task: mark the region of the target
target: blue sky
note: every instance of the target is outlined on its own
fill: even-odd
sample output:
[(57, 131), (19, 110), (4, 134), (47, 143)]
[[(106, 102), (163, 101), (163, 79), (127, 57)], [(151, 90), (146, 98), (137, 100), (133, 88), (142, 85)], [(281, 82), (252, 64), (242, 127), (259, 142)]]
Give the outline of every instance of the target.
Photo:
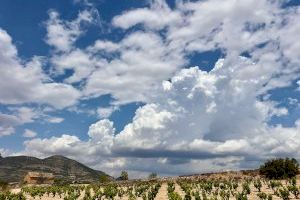
[[(299, 1), (289, 1), (275, 2), (264, 0), (257, 4), (252, 0), (236, 4), (231, 0), (223, 1), (217, 8), (218, 0), (199, 1), (129, 0), (96, 0), (40, 1), (2, 0), (0, 8), (0, 151), (5, 156), (24, 154), (41, 157), (60, 154), (76, 159), (92, 167), (116, 174), (121, 170), (128, 170), (134, 176), (142, 176), (152, 171), (165, 175), (172, 175), (224, 169), (241, 169), (249, 163), (248, 168), (257, 166), (260, 160), (276, 156), (287, 155), (299, 158), (300, 141), (295, 141), (300, 132), (300, 84), (299, 27), (297, 21), (300, 17)], [(272, 137), (267, 145), (258, 148), (260, 141)], [(148, 165), (132, 165), (132, 159)], [(248, 152), (255, 147), (259, 156)]]

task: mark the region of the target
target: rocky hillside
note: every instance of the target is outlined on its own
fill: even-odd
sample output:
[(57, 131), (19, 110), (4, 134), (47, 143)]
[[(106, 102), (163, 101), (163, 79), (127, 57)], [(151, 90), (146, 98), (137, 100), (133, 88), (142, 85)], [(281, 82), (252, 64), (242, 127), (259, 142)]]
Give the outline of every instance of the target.
[(86, 183), (93, 182), (99, 180), (99, 175), (107, 175), (101, 171), (94, 170), (74, 160), (61, 156), (53, 156), (43, 159), (39, 159), (34, 157), (22, 156), (8, 157), (2, 158), (0, 155), (0, 180), (8, 182), (20, 182), (28, 171), (47, 172), (55, 174), (55, 178), (60, 178), (66, 181), (75, 181), (81, 183)]

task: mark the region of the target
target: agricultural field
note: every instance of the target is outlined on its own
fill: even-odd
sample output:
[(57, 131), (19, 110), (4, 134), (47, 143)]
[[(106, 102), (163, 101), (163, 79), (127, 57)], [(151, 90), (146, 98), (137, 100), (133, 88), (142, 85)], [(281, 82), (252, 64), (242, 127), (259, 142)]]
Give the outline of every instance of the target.
[(82, 199), (87, 200), (105, 199), (112, 200), (112, 199), (119, 200), (180, 200), (245, 200), (247, 199), (252, 200), (256, 199), (261, 200), (281, 200), (298, 199), (300, 196), (300, 189), (299, 185), (300, 181), (295, 178), (283, 180), (270, 180), (259, 177), (261, 176), (226, 177), (222, 177), (192, 177), (164, 179), (159, 179), (148, 181), (131, 181), (124, 183), (113, 182), (104, 184), (78, 185), (60, 186), (29, 186), (18, 189), (14, 189), (0, 194), (0, 200), (18, 199), (55, 200), (61, 199), (68, 200)]

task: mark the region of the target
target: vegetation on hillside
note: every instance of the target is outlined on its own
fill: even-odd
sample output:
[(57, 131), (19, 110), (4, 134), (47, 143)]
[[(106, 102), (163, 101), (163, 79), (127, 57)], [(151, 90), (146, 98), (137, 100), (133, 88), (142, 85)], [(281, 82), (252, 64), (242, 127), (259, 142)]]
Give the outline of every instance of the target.
[(278, 159), (274, 159), (266, 161), (263, 165), (260, 166), (259, 170), (261, 175), (264, 175), (266, 178), (271, 179), (285, 179), (295, 177), (299, 172), (299, 164), (297, 160), (293, 158), (292, 159), (288, 158), (282, 159), (284, 158), (276, 158)]

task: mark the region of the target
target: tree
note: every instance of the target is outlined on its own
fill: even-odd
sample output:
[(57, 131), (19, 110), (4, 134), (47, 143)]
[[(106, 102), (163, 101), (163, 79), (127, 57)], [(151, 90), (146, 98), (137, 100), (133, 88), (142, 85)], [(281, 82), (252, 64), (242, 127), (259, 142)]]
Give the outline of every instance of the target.
[(269, 160), (264, 163), (264, 164), (260, 166), (259, 171), (262, 176), (263, 174), (266, 178), (273, 179), (283, 179), (295, 177), (299, 172), (298, 167), (299, 169), (299, 165), (297, 160), (293, 158), (292, 159), (288, 158), (282, 159), (284, 158), (278, 158), (270, 160)]
[(120, 180), (128, 180), (128, 173), (126, 171), (122, 171), (121, 173)]
[(151, 179), (156, 179), (158, 177), (157, 173), (152, 172), (152, 173), (149, 174), (148, 178)]

